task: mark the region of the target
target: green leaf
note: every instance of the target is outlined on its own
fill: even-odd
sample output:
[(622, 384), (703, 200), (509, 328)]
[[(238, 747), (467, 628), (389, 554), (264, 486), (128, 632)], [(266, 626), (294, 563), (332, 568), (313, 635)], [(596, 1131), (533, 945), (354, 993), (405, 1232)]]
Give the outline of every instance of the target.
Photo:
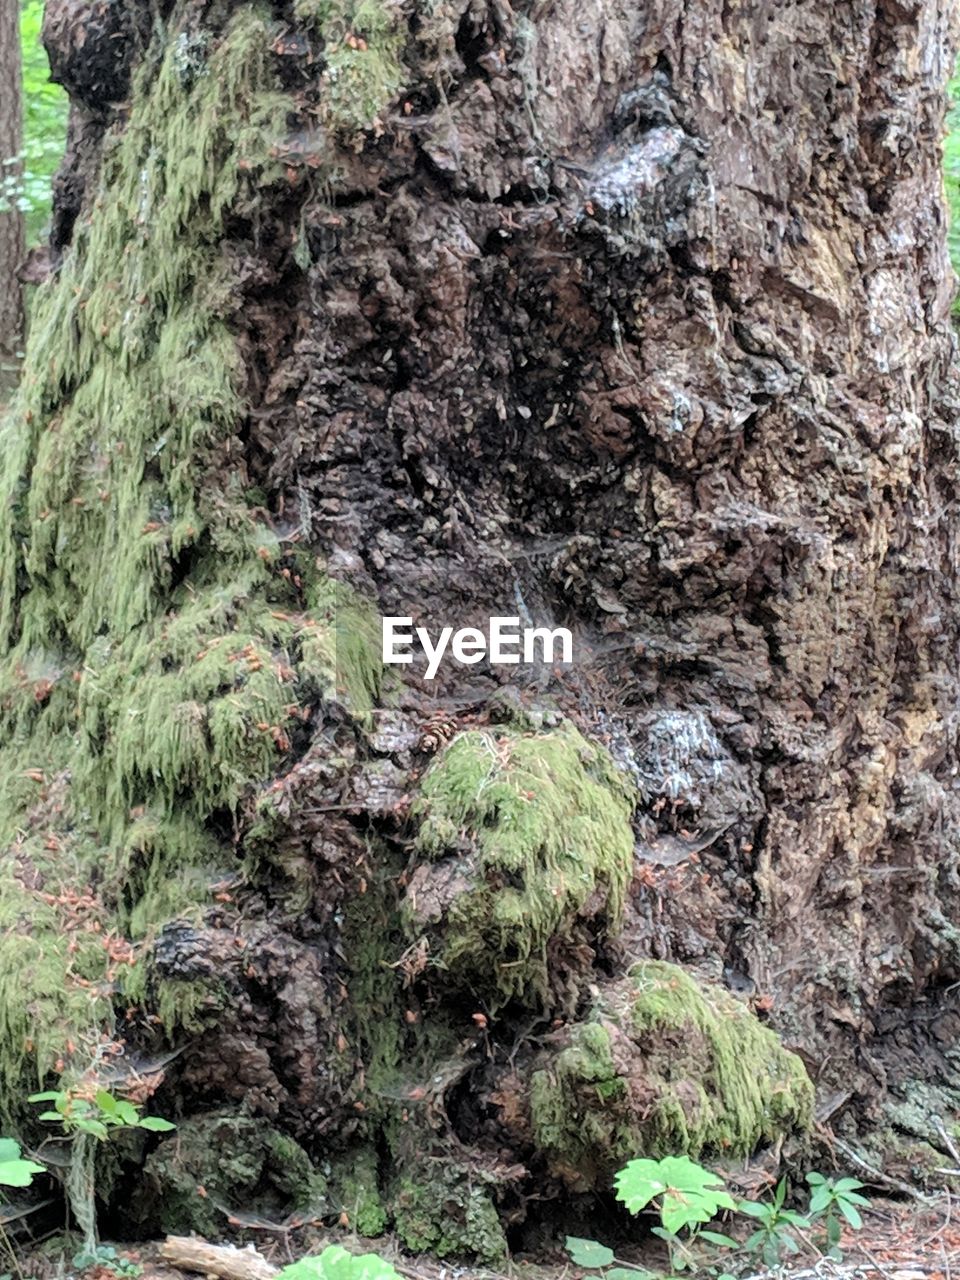
[(21, 1147), (14, 1139), (8, 1138), (0, 1138), (0, 1163), (19, 1159), (21, 1155)]
[(176, 1125), (168, 1120), (159, 1117), (147, 1116), (137, 1121), (137, 1127), (154, 1132), (168, 1132), (176, 1129)]
[(822, 1213), (833, 1200), (833, 1195), (831, 1189), (825, 1185), (818, 1185), (811, 1195), (809, 1203), (808, 1212), (815, 1214)]
[(42, 1091), (44, 1092), (35, 1093), (28, 1096), (28, 1101), (34, 1103), (50, 1101), (55, 1101), (63, 1095), (57, 1091)]
[(107, 1090), (100, 1090), (96, 1093), (94, 1101), (97, 1107), (107, 1116), (111, 1116), (116, 1113), (118, 1106), (117, 1100)]
[(838, 1180), (834, 1185), (834, 1189), (839, 1192), (848, 1191), (857, 1191), (866, 1185), (856, 1178), (846, 1177)]
[(83, 1117), (73, 1122), (75, 1128), (96, 1137), (101, 1140), (106, 1140), (109, 1135), (106, 1125), (101, 1121)]
[(859, 1230), (863, 1224), (862, 1218), (857, 1208), (851, 1204), (845, 1199), (838, 1200), (838, 1207), (840, 1212), (850, 1225), (855, 1229)]
[(603, 1268), (608, 1266), (614, 1261), (615, 1257), (613, 1250), (593, 1240), (567, 1236), (565, 1240), (565, 1247), (571, 1259), (576, 1265), (590, 1269)]
[(698, 1239), (707, 1241), (716, 1245), (728, 1248), (737, 1248), (739, 1242), (727, 1235), (709, 1230), (702, 1230), (698, 1235)]
[(653, 1280), (653, 1274), (646, 1269), (617, 1266), (604, 1271), (604, 1280)]
[(330, 1245), (321, 1254), (305, 1258), (284, 1268), (278, 1273), (277, 1280), (401, 1280), (400, 1276), (390, 1263), (376, 1254), (353, 1255), (340, 1245)]
[(747, 1216), (757, 1219), (766, 1220), (770, 1218), (772, 1213), (771, 1206), (752, 1201), (741, 1201), (736, 1207), (736, 1211)]
[(45, 1111), (39, 1114), (38, 1119), (60, 1123), (63, 1118), (60, 1112), (56, 1111)]
[(659, 1161), (640, 1159), (629, 1162), (615, 1177), (617, 1197), (632, 1213), (636, 1213), (657, 1196), (661, 1196), (661, 1220), (665, 1228), (675, 1234), (686, 1226), (711, 1220), (720, 1208), (735, 1208), (734, 1202), (717, 1175), (685, 1157), (667, 1157)]
[(129, 1102), (121, 1099), (117, 1104), (117, 1115), (124, 1125), (134, 1126), (139, 1124), (139, 1108)]
[(0, 1184), (13, 1187), (27, 1187), (31, 1185), (34, 1176), (39, 1173), (46, 1173), (45, 1168), (35, 1162), (27, 1160), (17, 1160), (13, 1161), (0, 1162)]
[(866, 1197), (862, 1196), (855, 1192), (846, 1191), (840, 1193), (837, 1197), (838, 1201), (843, 1201), (869, 1208), (871, 1201)]

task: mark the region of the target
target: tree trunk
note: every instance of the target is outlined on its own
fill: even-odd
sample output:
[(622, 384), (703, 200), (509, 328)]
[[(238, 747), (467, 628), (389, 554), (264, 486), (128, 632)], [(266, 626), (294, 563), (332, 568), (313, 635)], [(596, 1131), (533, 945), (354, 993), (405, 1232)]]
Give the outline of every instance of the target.
[[(3, 827), (9, 850), (0, 901), (0, 1008), (6, 1081), (38, 1069), (127, 1089), (180, 1127), (148, 1155), (140, 1190), (112, 1207), (143, 1229), (222, 1231), (228, 1213), (339, 1215), (366, 1235), (392, 1225), (409, 1247), (495, 1258), (562, 1204), (566, 1226), (630, 1155), (747, 1156), (763, 1145), (789, 1156), (817, 1113), (891, 1175), (942, 1166), (938, 1123), (960, 1102), (955, 1056), (960, 964), (957, 772), (957, 435), (939, 146), (955, 6), (942, 2), (659, 0), (454, 0), (436, 5), (277, 2), (269, 9), (167, 2), (158, 28), (139, 29), (134, 5), (48, 3), (50, 62), (76, 104), (57, 224), (64, 261), (40, 300), (17, 414), (2, 445)], [(506, 615), (575, 633), (570, 665), (380, 667), (380, 614), (436, 629)]]
[(22, 288), (17, 276), (24, 254), (24, 226), (22, 213), (10, 198), (3, 200), (4, 187), (15, 180), (20, 171), (19, 157), (23, 146), (23, 129), (21, 59), (18, 5), (9, 0), (0, 16), (0, 86), (4, 87), (0, 100), (0, 159), (4, 166), (0, 174), (0, 405), (15, 382), (23, 331)]

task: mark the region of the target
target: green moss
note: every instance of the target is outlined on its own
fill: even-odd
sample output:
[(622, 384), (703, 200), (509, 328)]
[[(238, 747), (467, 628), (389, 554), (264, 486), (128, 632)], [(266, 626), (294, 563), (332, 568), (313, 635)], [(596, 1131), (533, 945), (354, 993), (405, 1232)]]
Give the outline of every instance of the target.
[(378, 125), (380, 116), (404, 86), (405, 74), (400, 57), (405, 39), (398, 8), (380, 0), (295, 0), (294, 11), (299, 19), (314, 26), (323, 40), (325, 64), (321, 79), (322, 118), (330, 130), (346, 138)]
[(430, 1252), (439, 1257), (474, 1257), (479, 1263), (496, 1264), (507, 1258), (507, 1243), (492, 1194), (492, 1178), (479, 1170), (471, 1172), (458, 1167), (447, 1157), (433, 1159), (423, 1158), (410, 1162), (404, 1175), (399, 1179), (391, 1200), (396, 1232), (406, 1247), (416, 1252)]
[(531, 1116), (535, 1141), (548, 1157), (553, 1170), (579, 1190), (602, 1186), (625, 1160), (638, 1156), (660, 1158), (670, 1154), (748, 1156), (761, 1142), (810, 1128), (814, 1092), (800, 1059), (783, 1048), (777, 1036), (723, 989), (699, 984), (678, 966), (647, 961), (607, 992), (591, 1020), (566, 1031), (561, 1048), (547, 1057), (531, 1079)]
[[(510, 729), (469, 731), (458, 736), (427, 771), (413, 812), (420, 822), (415, 844), (418, 853), (438, 864), (411, 887), (404, 913), (410, 936), (428, 936), (432, 960), (460, 980), (476, 980), (495, 990), (494, 1002), (530, 992), (545, 996), (549, 987), (547, 946), (570, 929), (587, 912), (602, 930), (619, 923), (633, 858), (632, 792), (606, 752), (567, 724), (549, 733), (525, 734)], [(452, 893), (449, 889), (451, 867), (456, 871)]]
[(135, 1207), (152, 1228), (171, 1233), (197, 1232), (207, 1236), (221, 1236), (227, 1221), (225, 1209), (264, 1215), (276, 1221), (292, 1210), (309, 1206), (316, 1212), (327, 1211), (327, 1183), (298, 1143), (263, 1119), (225, 1111), (186, 1119), (180, 1123), (176, 1135), (165, 1141), (148, 1157), (145, 1167), (146, 1186), (141, 1203)]
[(225, 830), (248, 798), (281, 768), (292, 740), (334, 701), (359, 720), (367, 717), (379, 688), (379, 634), (374, 613), (305, 554), (280, 544), (244, 473), (245, 373), (230, 321), (239, 305), (224, 244), (231, 220), (254, 215), (265, 187), (282, 179), (280, 156), (292, 102), (275, 84), (270, 48), (275, 33), (266, 11), (253, 3), (236, 5), (219, 41), (190, 33), (190, 5), (182, 2), (153, 42), (133, 86), (129, 119), (107, 139), (99, 193), (80, 221), (60, 272), (39, 292), (20, 392), (0, 431), (0, 847), (6, 850), (0, 882), (0, 1077), (11, 1094), (31, 1057), (40, 1073), (90, 1061), (117, 1005), (152, 999), (167, 1028), (199, 1026), (217, 994), (189, 984), (153, 984), (146, 951), (155, 929), (171, 918), (200, 915), (218, 875), (237, 866), (237, 849)]
[(361, 1236), (374, 1237), (382, 1235), (389, 1224), (389, 1216), (380, 1191), (376, 1152), (371, 1144), (361, 1144), (331, 1161), (330, 1182), (333, 1196), (341, 1211), (346, 1214), (349, 1226)]

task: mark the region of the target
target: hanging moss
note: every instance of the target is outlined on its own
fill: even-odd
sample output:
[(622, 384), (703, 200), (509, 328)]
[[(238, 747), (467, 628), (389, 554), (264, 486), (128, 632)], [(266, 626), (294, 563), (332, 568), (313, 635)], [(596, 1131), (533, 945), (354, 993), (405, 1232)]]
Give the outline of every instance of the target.
[[(296, 738), (334, 701), (361, 721), (379, 690), (379, 634), (375, 614), (310, 558), (283, 546), (250, 496), (242, 461), (246, 376), (229, 323), (239, 304), (225, 246), (231, 222), (256, 214), (265, 187), (277, 181), (291, 100), (276, 85), (269, 52), (275, 32), (266, 10), (254, 4), (237, 5), (218, 42), (191, 33), (189, 4), (181, 4), (156, 39), (134, 81), (129, 117), (106, 142), (100, 189), (58, 274), (39, 292), (19, 397), (0, 429), (0, 646), (0, 839), (6, 851), (0, 883), (0, 1079), (11, 1097), (31, 1059), (39, 1074), (89, 1063), (113, 1032), (113, 1008), (148, 994), (145, 947), (161, 923), (200, 912), (218, 875), (238, 862), (228, 831), (244, 796), (276, 774)], [(195, 1026), (211, 996), (177, 982), (154, 993), (166, 1025)]]
[(510, 729), (469, 731), (458, 736), (425, 774), (413, 815), (421, 821), (415, 844), (417, 852), (434, 862), (412, 880), (404, 910), (409, 934), (428, 937), (432, 962), (460, 980), (474, 981), (489, 993), (492, 1005), (528, 991), (545, 998), (549, 988), (547, 950), (551, 942), (571, 932), (579, 919), (589, 917), (600, 932), (618, 925), (632, 866), (634, 839), (630, 821), (633, 803), (631, 788), (602, 747), (588, 742), (568, 723), (552, 732), (524, 734)]
[(547, 1156), (552, 1169), (576, 1189), (604, 1188), (618, 1167), (630, 1158), (675, 1155), (747, 1156), (762, 1142), (811, 1127), (813, 1089), (800, 1059), (784, 1049), (775, 1033), (762, 1025), (748, 1008), (719, 987), (701, 985), (676, 965), (646, 961), (606, 993), (589, 1020), (564, 1032), (559, 1050), (551, 1053), (531, 1079), (531, 1117), (535, 1143)]

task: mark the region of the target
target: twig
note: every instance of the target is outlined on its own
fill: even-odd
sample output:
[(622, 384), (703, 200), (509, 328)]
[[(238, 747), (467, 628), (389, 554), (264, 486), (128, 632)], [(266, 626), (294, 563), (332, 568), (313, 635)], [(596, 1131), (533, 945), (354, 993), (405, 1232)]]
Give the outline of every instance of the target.
[(865, 1158), (834, 1134), (833, 1143), (861, 1168), (881, 1182), (894, 1187), (906, 1195), (928, 1206), (932, 1201), (905, 1182), (884, 1173), (867, 1162)]

